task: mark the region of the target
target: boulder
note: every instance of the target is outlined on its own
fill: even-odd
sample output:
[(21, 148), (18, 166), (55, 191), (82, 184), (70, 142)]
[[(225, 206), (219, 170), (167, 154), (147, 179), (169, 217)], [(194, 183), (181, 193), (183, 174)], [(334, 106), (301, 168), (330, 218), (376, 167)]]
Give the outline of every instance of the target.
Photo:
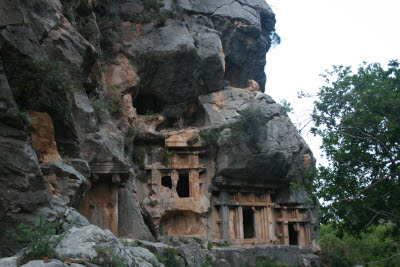
[(135, 266), (138, 262), (137, 258), (133, 256), (109, 230), (103, 230), (94, 225), (90, 225), (80, 228), (75, 227), (71, 229), (56, 247), (56, 252), (63, 256), (75, 259), (83, 258), (84, 259), (93, 260), (98, 254), (95, 246), (99, 247), (108, 251), (109, 253), (124, 259), (124, 260), (128, 266)]
[(62, 162), (49, 162), (41, 165), (41, 170), (44, 176), (44, 180), (46, 184), (47, 191), (55, 198), (61, 199), (67, 205), (76, 206), (80, 201), (81, 195), (86, 187), (88, 187), (89, 183), (88, 179), (74, 169), (73, 167)]
[(135, 246), (137, 247), (128, 246), (128, 250), (132, 253), (132, 255), (137, 257), (147, 262), (153, 262), (156, 266), (160, 267), (164, 267), (164, 264), (160, 263), (155, 255), (147, 249), (143, 247)]

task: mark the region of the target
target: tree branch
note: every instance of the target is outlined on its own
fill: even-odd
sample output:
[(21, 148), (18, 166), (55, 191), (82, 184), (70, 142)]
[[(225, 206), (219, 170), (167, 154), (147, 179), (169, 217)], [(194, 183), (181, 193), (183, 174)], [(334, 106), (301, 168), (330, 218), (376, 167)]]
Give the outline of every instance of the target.
[(367, 263), (366, 266), (382, 262), (390, 260), (398, 256), (400, 256), (400, 253), (399, 253), (397, 254), (396, 254), (390, 257), (376, 261)]
[(339, 201), (343, 201), (350, 202), (356, 200), (361, 194), (367, 190), (372, 188), (376, 186), (378, 184), (388, 179), (389, 177), (394, 176), (400, 174), (400, 172), (394, 172), (396, 173), (391, 173), (382, 178), (368, 186), (358, 192), (353, 198), (349, 199), (343, 199)]

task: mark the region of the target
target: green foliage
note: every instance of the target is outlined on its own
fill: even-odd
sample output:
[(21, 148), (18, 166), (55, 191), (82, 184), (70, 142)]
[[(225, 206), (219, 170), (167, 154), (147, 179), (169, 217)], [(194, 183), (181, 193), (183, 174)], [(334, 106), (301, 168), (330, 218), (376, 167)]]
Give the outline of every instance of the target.
[(189, 146), (193, 146), (199, 142), (199, 140), (198, 136), (193, 136), (187, 141), (187, 145)]
[(400, 209), (400, 161), (400, 125), (399, 121), (400, 107), (400, 70), (398, 61), (391, 61), (387, 69), (382, 68), (379, 63), (369, 64), (365, 63), (358, 68), (357, 73), (353, 73), (350, 67), (334, 66), (332, 71), (327, 71), (324, 76), (327, 84), (320, 89), (312, 117), (315, 125), (312, 132), (322, 138), (322, 146), (330, 163), (328, 167), (320, 167), (318, 171), (318, 180), (314, 185), (316, 189), (316, 196), (325, 200), (326, 204), (322, 209), (322, 223), (332, 221), (342, 234), (346, 232), (356, 235), (365, 230), (367, 225), (374, 224), (379, 224), (383, 221), (389, 221), (395, 224), (391, 229), (392, 236), (399, 236)]
[(146, 116), (154, 116), (155, 114), (152, 110), (148, 109), (147, 108), (145, 115)]
[(94, 33), (95, 33), (96, 30), (93, 23), (90, 22), (90, 20), (84, 18), (79, 16), (77, 16), (76, 18), (75, 16), (76, 26), (76, 27), (78, 31), (81, 35), (87, 39), (90, 36)]
[(196, 36), (192, 36), (195, 47), (198, 47), (199, 42)]
[(212, 260), (211, 255), (210, 257), (207, 253), (206, 258), (206, 262), (201, 265), (203, 267), (215, 267), (216, 265), (215, 261)]
[(30, 121), (29, 115), (25, 112), (21, 111), (19, 111), (18, 116), (24, 125), (27, 125), (25, 126), (29, 125)]
[(156, 206), (158, 203), (157, 201), (153, 200), (149, 202), (149, 206), (152, 207)]
[(188, 240), (181, 237), (180, 236), (179, 241), (182, 243), (187, 244), (190, 242)]
[(55, 259), (61, 259), (60, 255), (56, 254), (55, 248), (67, 232), (65, 232), (61, 235), (55, 236), (60, 226), (58, 222), (47, 222), (41, 214), (36, 220), (33, 226), (25, 225), (27, 224), (22, 223), (17, 226), (16, 230), (12, 230), (7, 233), (17, 244), (21, 248), (23, 248), (22, 252), (18, 260), (18, 264), (22, 265), (32, 260), (37, 260), (42, 259), (45, 257)]
[(169, 15), (165, 13), (161, 13), (161, 15), (160, 13), (156, 19), (156, 23), (155, 26), (157, 27), (161, 27), (165, 25), (165, 23), (169, 16), (167, 16)]
[(286, 100), (281, 100), (280, 102), (281, 104), (285, 110), (287, 114), (292, 113), (293, 113), (293, 108), (291, 107), (291, 103)]
[(125, 260), (124, 258), (118, 256), (116, 252), (114, 247), (108, 246), (95, 245), (93, 247), (97, 253), (96, 257), (92, 259), (92, 262), (98, 265), (106, 267), (127, 267), (128, 265)]
[(66, 118), (70, 117), (71, 108), (67, 100), (67, 94), (76, 89), (74, 84), (61, 73), (61, 67), (57, 62), (49, 61), (40, 62), (32, 59), (25, 61), (24, 71), (12, 82), (12, 89), (14, 97), (20, 108), (24, 110), (31, 109), (47, 112), (53, 115), (62, 115)]
[[(343, 237), (338, 237), (339, 232), (330, 224), (321, 226), (320, 234), (318, 243), (321, 249), (319, 255), (322, 266), (326, 267), (347, 266), (364, 265), (367, 263), (390, 257), (397, 253), (398, 253), (398, 244), (394, 239), (390, 237), (390, 230), (393, 226), (393, 224), (380, 225), (368, 228), (366, 232), (361, 234), (360, 239), (345, 233)], [(387, 261), (373, 265), (378, 267), (389, 266), (400, 266), (400, 256), (390, 261)]]
[(170, 151), (167, 149), (162, 149), (160, 153), (160, 161), (164, 166), (168, 166), (170, 164), (170, 160), (171, 158), (175, 153), (174, 151)]
[(159, 262), (165, 265), (165, 267), (178, 267), (180, 266), (179, 262), (179, 258), (177, 257), (179, 253), (178, 252), (174, 247), (168, 247), (164, 252), (162, 256), (158, 254), (155, 254), (156, 257)]
[(106, 110), (112, 115), (115, 117), (120, 117), (122, 114), (122, 103), (120, 93), (118, 92), (118, 88), (114, 86), (109, 86), (105, 92), (103, 97), (105, 98), (101, 99), (92, 100), (92, 104), (96, 115), (99, 119), (100, 118), (105, 114), (105, 110)]
[(207, 147), (212, 147), (217, 146), (218, 142), (218, 139), (220, 134), (220, 130), (208, 130), (210, 131), (205, 130), (201, 130), (199, 133), (199, 135), (201, 139)]
[(144, 5), (144, 6), (147, 10), (152, 9), (153, 9), (158, 12), (160, 8), (164, 7), (164, 3), (158, 0), (142, 0), (142, 2)]
[(210, 251), (211, 251), (213, 246), (212, 244), (213, 243), (209, 241), (207, 245), (207, 249)]
[(241, 111), (239, 119), (234, 123), (230, 124), (229, 127), (231, 131), (232, 137), (234, 142), (239, 143), (244, 143), (251, 147), (258, 147), (260, 141), (267, 137), (267, 126), (268, 120), (265, 116), (264, 113), (260, 107), (250, 107)]
[(277, 264), (272, 262), (268, 260), (265, 260), (261, 261), (257, 261), (255, 265), (253, 266), (256, 267), (284, 267), (289, 265), (283, 264)]

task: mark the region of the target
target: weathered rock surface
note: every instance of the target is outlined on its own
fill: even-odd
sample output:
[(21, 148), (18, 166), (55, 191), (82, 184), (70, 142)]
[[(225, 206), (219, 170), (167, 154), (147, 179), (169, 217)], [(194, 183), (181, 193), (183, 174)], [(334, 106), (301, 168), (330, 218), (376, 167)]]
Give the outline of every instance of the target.
[(231, 267), (250, 266), (254, 266), (256, 262), (265, 260), (287, 265), (292, 266), (314, 267), (319, 266), (319, 257), (311, 253), (311, 251), (301, 250), (297, 247), (293, 246), (258, 246), (256, 247), (235, 247), (213, 248), (213, 253), (215, 254), (216, 258), (225, 260)]
[[(270, 35), (274, 31), (275, 15), (264, 0), (173, 0), (151, 1), (130, 0), (114, 1), (93, 0), (59, 1), (11, 1), (0, 2), (0, 257), (14, 253), (4, 232), (22, 221), (31, 223), (40, 210), (48, 220), (61, 222), (66, 230), (76, 219), (80, 220), (57, 248), (58, 252), (69, 257), (93, 259), (97, 254), (93, 244), (110, 247), (131, 266), (151, 266), (151, 262), (161, 265), (152, 253), (163, 254), (172, 247), (163, 243), (137, 242), (148, 248), (131, 247), (129, 252), (114, 236), (153, 240), (162, 238), (173, 246), (181, 265), (198, 266), (216, 261), (218, 266), (235, 266), (244, 258), (261, 259), (264, 248), (254, 247), (206, 250), (206, 243), (185, 237), (194, 236), (216, 243), (227, 240), (245, 242), (239, 226), (244, 225), (243, 214), (251, 217), (246, 203), (226, 209), (228, 203), (221, 204), (245, 187), (256, 197), (263, 200), (251, 209), (257, 213), (257, 239), (253, 228), (253, 243), (289, 244), (287, 224), (292, 222), (291, 234), (302, 235), (302, 247), (315, 247), (316, 234), (303, 228), (316, 223), (316, 210), (306, 206), (308, 195), (302, 190), (289, 190), (288, 183), (292, 181), (302, 183), (302, 177), (315, 163), (310, 150), (291, 123), (282, 107), (265, 93), (265, 55), (271, 45)], [(31, 61), (56, 63), (61, 67), (48, 83), (62, 81), (70, 86), (57, 96), (55, 105), (65, 107), (63, 115), (47, 106), (17, 99), (23, 73), (36, 74), (29, 66)], [(249, 107), (260, 109), (266, 122), (267, 136), (256, 138), (255, 144), (236, 141), (230, 128)], [(282, 247), (265, 251), (276, 262), (293, 252), (293, 256), (285, 262), (309, 266), (313, 264), (314, 258), (290, 247)], [(273, 222), (277, 232), (271, 231), (267, 237), (259, 225), (271, 212), (265, 204), (272, 191), (276, 217)], [(302, 224), (288, 220), (286, 212), (291, 207), (296, 207), (295, 213), (301, 213)], [(24, 124), (25, 115), (19, 110), (31, 110), (30, 137)], [(205, 147), (204, 132), (214, 132), (213, 148)], [(49, 84), (41, 84), (32, 89), (32, 94), (38, 94)], [(52, 261), (53, 266), (63, 266), (62, 262)], [(167, 239), (166, 235), (187, 236)], [(235, 230), (232, 221), (237, 221)], [(42, 264), (36, 261), (29, 265)]]
[(98, 227), (94, 225), (90, 225), (80, 228), (72, 228), (69, 232), (56, 247), (56, 252), (67, 257), (78, 259), (82, 258), (92, 260), (99, 254), (93, 246), (99, 246), (104, 248), (111, 253), (112, 250), (113, 255), (123, 258), (128, 266), (135, 266), (137, 263), (137, 259), (131, 255), (131, 254), (109, 230), (102, 230)]
[(53, 259), (49, 262), (43, 262), (43, 260), (37, 260), (31, 261), (21, 266), (22, 267), (64, 267), (68, 266), (77, 267), (81, 267), (85, 266), (85, 265), (73, 263), (66, 264), (58, 260), (55, 260)]
[(54, 138), (54, 129), (52, 121), (50, 116), (46, 113), (37, 112), (32, 110), (28, 112), (29, 118), (29, 124), (28, 129), (33, 143), (36, 151), (39, 155), (39, 162), (43, 163), (62, 160), (58, 152), (56, 144)]
[(30, 144), (29, 136), (24, 125), (24, 115), (20, 113), (12, 95), (7, 79), (4, 74), (2, 63), (0, 58), (0, 164), (0, 256), (11, 255), (15, 247), (11, 245), (6, 235), (7, 231), (13, 228), (21, 221), (33, 221), (35, 217), (35, 212), (41, 207), (45, 207), (49, 206), (42, 174), (40, 170), (38, 159), (34, 150)]

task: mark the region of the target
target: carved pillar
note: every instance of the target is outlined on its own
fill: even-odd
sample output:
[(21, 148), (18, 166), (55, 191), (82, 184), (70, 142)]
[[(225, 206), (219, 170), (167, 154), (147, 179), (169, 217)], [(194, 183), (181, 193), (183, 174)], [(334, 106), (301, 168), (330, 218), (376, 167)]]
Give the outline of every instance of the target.
[(229, 209), (227, 205), (228, 201), (228, 193), (226, 192), (221, 192), (221, 206), (222, 224), (222, 238), (224, 242), (229, 242)]
[(275, 235), (274, 233), (275, 231), (273, 221), (274, 221), (272, 209), (272, 205), (270, 195), (271, 194), (267, 193), (267, 211), (266, 209), (267, 214), (268, 230), (268, 237), (271, 242), (273, 241)]
[(283, 207), (282, 212), (282, 223), (283, 231), (284, 243), (285, 245), (289, 245), (289, 235), (288, 224), (288, 220), (287, 207)]
[(242, 206), (239, 206), (238, 209), (239, 220), (238, 221), (239, 236), (239, 239), (244, 239), (243, 224), (243, 211)]

